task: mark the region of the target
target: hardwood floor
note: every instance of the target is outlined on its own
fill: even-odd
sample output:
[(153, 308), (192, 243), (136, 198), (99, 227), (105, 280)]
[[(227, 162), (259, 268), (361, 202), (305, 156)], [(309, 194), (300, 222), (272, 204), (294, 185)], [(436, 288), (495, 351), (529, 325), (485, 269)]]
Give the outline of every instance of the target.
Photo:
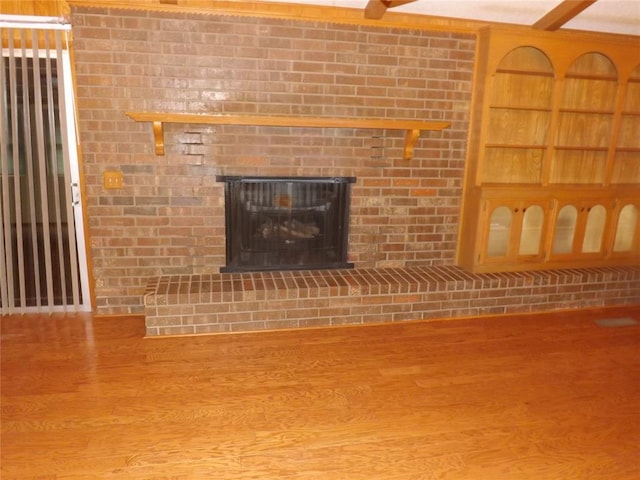
[[(623, 480), (640, 479), (640, 307), (360, 327), (219, 336), (144, 339), (142, 318), (93, 319), (87, 315), (2, 317), (2, 422), (1, 479), (284, 479), (410, 480), (414, 479), (473, 480)], [(636, 325), (605, 328), (593, 320), (631, 317), (639, 321)]]

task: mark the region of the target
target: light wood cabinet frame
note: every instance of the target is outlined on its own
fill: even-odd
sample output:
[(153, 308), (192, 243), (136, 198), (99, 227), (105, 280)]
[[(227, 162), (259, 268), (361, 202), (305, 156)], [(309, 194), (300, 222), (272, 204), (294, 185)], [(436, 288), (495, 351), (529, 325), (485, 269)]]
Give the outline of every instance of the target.
[[(544, 32), (508, 27), (491, 27), (480, 31), (478, 38), (477, 59), (463, 202), (457, 258), (460, 265), (474, 272), (486, 272), (638, 263), (639, 233), (635, 234), (632, 251), (612, 253), (616, 225), (617, 205), (623, 198), (636, 204), (640, 203), (640, 97), (640, 59), (640, 37), (609, 35), (581, 35), (576, 32)], [(490, 198), (492, 206), (503, 205), (511, 208), (543, 198), (548, 200), (545, 212), (544, 253), (534, 260), (513, 254), (516, 245), (511, 246), (509, 254), (498, 258), (488, 257), (486, 201)], [(553, 254), (554, 223), (559, 207), (572, 202), (579, 211), (574, 241), (570, 254)], [(601, 249), (597, 252), (581, 252), (587, 222), (583, 208), (597, 200), (601, 202), (607, 214)], [(512, 242), (522, 233), (514, 230), (511, 234)], [(520, 228), (517, 220), (513, 228)]]

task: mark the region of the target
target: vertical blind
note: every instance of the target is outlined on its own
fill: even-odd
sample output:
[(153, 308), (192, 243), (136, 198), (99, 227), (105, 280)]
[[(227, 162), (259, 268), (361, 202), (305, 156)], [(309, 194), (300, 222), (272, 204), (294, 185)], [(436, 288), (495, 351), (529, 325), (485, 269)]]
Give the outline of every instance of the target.
[(5, 46), (1, 55), (0, 82), (3, 91), (0, 100), (0, 197), (1, 201), (0, 244), (0, 297), (3, 314), (36, 311), (76, 310), (82, 303), (82, 298), (73, 201), (77, 201), (77, 185), (72, 184), (70, 165), (69, 129), (76, 127), (68, 121), (69, 100), (65, 82), (69, 82), (62, 64), (63, 50), (67, 45), (68, 26), (59, 24), (47, 25), (18, 25), (0, 23)]

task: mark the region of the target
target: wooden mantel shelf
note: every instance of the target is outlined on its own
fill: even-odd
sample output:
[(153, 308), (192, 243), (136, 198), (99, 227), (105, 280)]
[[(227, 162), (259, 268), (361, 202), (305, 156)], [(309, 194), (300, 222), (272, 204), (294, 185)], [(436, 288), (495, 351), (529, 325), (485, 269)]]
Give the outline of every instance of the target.
[(388, 129), (397, 130), (406, 130), (403, 158), (408, 160), (412, 158), (415, 143), (423, 130), (440, 130), (450, 127), (450, 122), (442, 122), (411, 120), (365, 119), (356, 118), (281, 116), (241, 115), (201, 114), (138, 112), (127, 112), (126, 115), (138, 122), (152, 122), (155, 142), (155, 154), (164, 156), (164, 123), (247, 125), (259, 126), (292, 127), (341, 128)]

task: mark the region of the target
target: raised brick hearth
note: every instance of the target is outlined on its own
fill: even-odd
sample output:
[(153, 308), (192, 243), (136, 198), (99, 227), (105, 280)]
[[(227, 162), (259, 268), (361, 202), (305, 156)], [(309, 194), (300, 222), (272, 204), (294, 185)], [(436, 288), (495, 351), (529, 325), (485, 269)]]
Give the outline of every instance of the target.
[(150, 281), (144, 296), (147, 336), (234, 332), (377, 323), (509, 313), (543, 311), (640, 303), (640, 267), (582, 269), (493, 274), (471, 274), (455, 266), (245, 273), (161, 276)]

